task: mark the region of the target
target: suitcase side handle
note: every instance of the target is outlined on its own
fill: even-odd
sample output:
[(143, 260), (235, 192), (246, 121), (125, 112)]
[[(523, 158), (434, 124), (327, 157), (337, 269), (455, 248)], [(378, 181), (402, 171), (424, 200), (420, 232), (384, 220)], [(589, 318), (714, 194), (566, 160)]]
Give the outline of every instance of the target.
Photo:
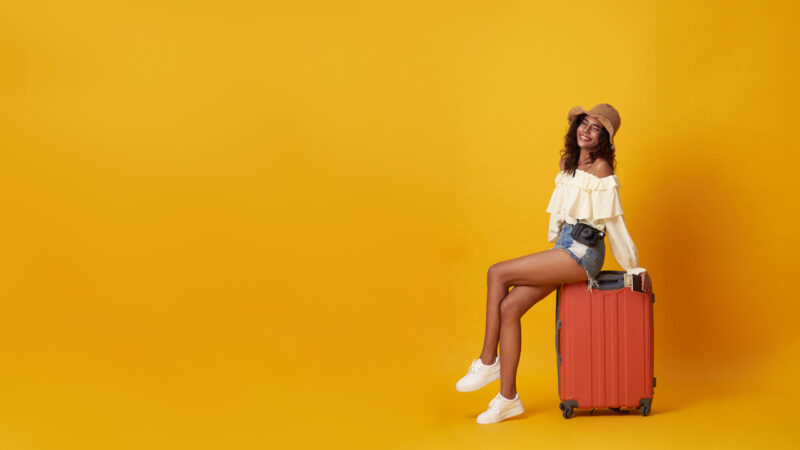
[(556, 323), (556, 343), (557, 359), (557, 363), (560, 367), (561, 362), (561, 358), (560, 351), (559, 341), (561, 325), (561, 320), (557, 320)]
[(615, 290), (624, 288), (625, 286), (624, 276), (626, 272), (620, 271), (601, 271), (596, 278), (598, 285), (597, 289), (606, 290)]

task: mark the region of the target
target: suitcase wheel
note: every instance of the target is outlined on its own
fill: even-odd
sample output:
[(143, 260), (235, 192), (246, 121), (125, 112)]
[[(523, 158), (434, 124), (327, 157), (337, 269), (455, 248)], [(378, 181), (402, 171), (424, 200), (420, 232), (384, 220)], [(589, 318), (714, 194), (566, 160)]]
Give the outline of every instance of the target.
[(573, 407), (564, 405), (564, 403), (560, 403), (559, 406), (563, 413), (562, 413), (564, 418), (567, 419), (571, 417), (573, 413)]
[(642, 416), (646, 416), (649, 415), (651, 409), (651, 405), (652, 399), (648, 398), (649, 399), (641, 399), (639, 404), (640, 412)]

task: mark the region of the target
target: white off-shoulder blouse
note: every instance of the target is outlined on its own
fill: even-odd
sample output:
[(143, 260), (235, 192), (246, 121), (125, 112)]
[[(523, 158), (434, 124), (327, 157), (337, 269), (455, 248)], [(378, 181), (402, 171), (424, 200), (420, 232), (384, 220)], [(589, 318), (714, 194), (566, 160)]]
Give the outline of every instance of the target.
[(563, 222), (573, 224), (583, 222), (606, 232), (615, 259), (629, 274), (637, 274), (647, 270), (638, 266), (639, 262), (638, 250), (631, 238), (626, 227), (619, 192), (620, 184), (616, 174), (601, 178), (577, 168), (573, 176), (564, 171), (559, 172), (555, 179), (555, 187), (547, 209), (550, 215), (548, 242), (556, 243)]

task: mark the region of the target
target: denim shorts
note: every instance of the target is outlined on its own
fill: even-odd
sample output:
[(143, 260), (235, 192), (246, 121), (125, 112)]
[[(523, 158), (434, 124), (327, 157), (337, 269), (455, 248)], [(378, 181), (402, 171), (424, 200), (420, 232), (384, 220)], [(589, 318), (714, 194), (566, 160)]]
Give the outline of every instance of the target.
[(559, 248), (563, 249), (584, 268), (588, 276), (587, 285), (590, 292), (593, 286), (598, 286), (596, 279), (602, 268), (605, 256), (605, 248), (604, 239), (600, 240), (593, 246), (588, 246), (582, 243), (575, 241), (570, 234), (574, 225), (563, 221), (563, 223), (554, 248)]

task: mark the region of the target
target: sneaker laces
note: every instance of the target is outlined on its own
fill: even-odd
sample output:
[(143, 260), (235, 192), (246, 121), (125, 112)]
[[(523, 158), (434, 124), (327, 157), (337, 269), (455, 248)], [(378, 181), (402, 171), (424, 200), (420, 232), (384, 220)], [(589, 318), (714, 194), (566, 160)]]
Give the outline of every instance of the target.
[(495, 411), (499, 410), (499, 406), (501, 401), (501, 398), (500, 397), (496, 397), (490, 402), (489, 407), (490, 410), (495, 410)]
[(489, 365), (483, 363), (481, 359), (479, 358), (474, 360), (473, 361), (468, 371), (468, 373), (474, 373), (479, 369), (482, 367), (489, 367), (494, 365), (494, 363)]
[(501, 395), (503, 394), (498, 394), (498, 396), (494, 399), (491, 401), (495, 402), (498, 407), (499, 407), (500, 403), (503, 402), (516, 402), (518, 398), (518, 394), (516, 394), (514, 398), (510, 399), (509, 399), (505, 397)]

